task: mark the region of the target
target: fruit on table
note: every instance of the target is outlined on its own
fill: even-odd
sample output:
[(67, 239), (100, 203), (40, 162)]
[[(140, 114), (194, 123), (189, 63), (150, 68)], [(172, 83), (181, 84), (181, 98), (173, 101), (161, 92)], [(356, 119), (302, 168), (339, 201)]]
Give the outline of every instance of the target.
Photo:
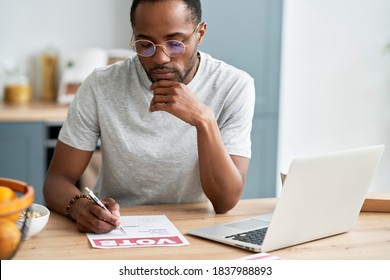
[(6, 201), (11, 200), (17, 197), (16, 193), (10, 188), (5, 186), (0, 186), (0, 203)]
[[(18, 197), (14, 191), (10, 188), (5, 186), (0, 186), (0, 204), (5, 203)], [(16, 222), (20, 215), (19, 213), (15, 213), (10, 215), (9, 215), (6, 217), (5, 218), (9, 219), (14, 222)]]
[(15, 222), (12, 221), (6, 218), (0, 218), (0, 258), (1, 260), (8, 259), (11, 257), (16, 250), (21, 239), (21, 233)]
[[(21, 238), (21, 233), (15, 222), (19, 217), (19, 213), (9, 215), (0, 217), (0, 259), (7, 259), (11, 257), (16, 250)], [(0, 204), (5, 204), (17, 197), (16, 193), (10, 188), (5, 186), (0, 186)]]

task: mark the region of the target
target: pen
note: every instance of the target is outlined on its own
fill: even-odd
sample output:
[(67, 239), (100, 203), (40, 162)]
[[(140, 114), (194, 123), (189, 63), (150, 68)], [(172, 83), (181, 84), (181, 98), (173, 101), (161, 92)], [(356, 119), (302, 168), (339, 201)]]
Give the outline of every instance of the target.
[[(102, 208), (108, 212), (110, 212), (105, 206), (95, 195), (90, 189), (86, 187), (85, 189), (88, 193), (88, 194), (95, 203)], [(125, 231), (123, 226), (121, 225), (119, 225), (119, 228), (123, 234), (126, 234), (126, 231)]]

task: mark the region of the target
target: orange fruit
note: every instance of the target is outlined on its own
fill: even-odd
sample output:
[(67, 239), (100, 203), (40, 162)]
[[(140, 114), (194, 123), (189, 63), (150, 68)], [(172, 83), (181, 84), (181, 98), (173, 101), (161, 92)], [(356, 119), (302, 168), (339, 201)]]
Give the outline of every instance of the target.
[[(18, 197), (14, 191), (10, 188), (5, 186), (0, 186), (0, 204), (7, 202), (14, 199)], [(16, 213), (12, 214), (5, 217), (8, 218), (13, 221), (16, 222), (20, 215), (20, 213)]]
[(0, 186), (0, 203), (3, 202), (11, 200), (17, 197), (16, 193), (10, 188), (5, 186)]
[(21, 233), (15, 222), (10, 221), (9, 219), (1, 218), (0, 219), (0, 259), (2, 260), (11, 258), (16, 250), (21, 239)]

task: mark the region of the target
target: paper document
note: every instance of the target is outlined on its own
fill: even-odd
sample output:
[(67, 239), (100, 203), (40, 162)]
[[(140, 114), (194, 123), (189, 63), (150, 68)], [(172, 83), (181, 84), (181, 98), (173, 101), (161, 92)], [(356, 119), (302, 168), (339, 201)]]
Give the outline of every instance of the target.
[(120, 248), (139, 247), (162, 246), (180, 246), (189, 245), (189, 243), (168, 218), (164, 215), (157, 215), (153, 216), (122, 216), (120, 219), (126, 232), (126, 236), (119, 230), (114, 230), (108, 233), (102, 234), (87, 233), (87, 236), (93, 248)]

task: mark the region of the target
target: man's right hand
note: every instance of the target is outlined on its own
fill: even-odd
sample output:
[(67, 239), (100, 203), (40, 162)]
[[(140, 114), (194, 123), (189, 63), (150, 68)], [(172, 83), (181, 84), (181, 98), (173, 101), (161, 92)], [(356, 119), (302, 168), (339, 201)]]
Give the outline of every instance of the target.
[(79, 231), (83, 232), (102, 233), (106, 233), (111, 231), (115, 229), (120, 225), (120, 221), (119, 206), (113, 198), (107, 198), (102, 201), (107, 208), (111, 213), (108, 212), (99, 206), (93, 201), (84, 199), (80, 200), (80, 199), (72, 205), (72, 216), (77, 222), (77, 227)]

